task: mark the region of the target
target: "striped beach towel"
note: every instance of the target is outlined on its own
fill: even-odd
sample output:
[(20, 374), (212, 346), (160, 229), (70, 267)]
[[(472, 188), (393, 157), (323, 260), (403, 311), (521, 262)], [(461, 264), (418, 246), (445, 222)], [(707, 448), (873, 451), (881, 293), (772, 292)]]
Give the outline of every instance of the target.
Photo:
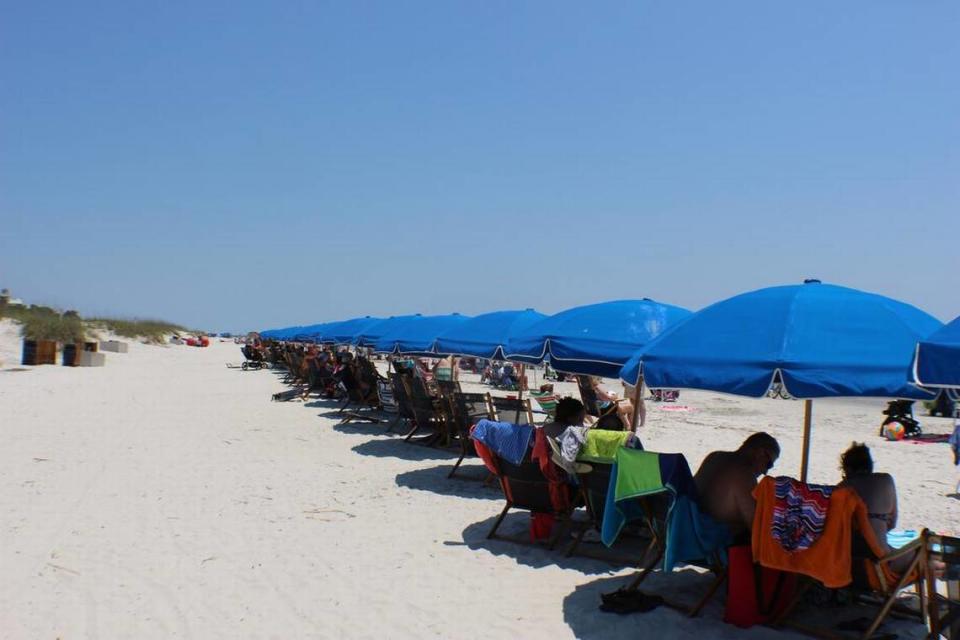
[(786, 552), (803, 551), (812, 546), (823, 532), (834, 486), (804, 484), (790, 477), (776, 477), (775, 494), (772, 522), (772, 536)]

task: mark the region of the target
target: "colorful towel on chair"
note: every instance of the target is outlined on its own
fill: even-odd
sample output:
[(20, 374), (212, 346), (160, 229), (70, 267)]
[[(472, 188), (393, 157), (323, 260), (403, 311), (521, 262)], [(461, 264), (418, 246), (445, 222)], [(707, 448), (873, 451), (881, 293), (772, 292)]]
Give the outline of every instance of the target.
[(679, 454), (663, 454), (620, 447), (617, 451), (611, 471), (601, 530), (601, 539), (605, 545), (610, 546), (614, 543), (627, 522), (643, 518), (646, 514), (641, 498), (652, 495), (667, 492), (673, 495), (685, 495), (695, 491), (691, 473), (685, 458)]
[(589, 462), (599, 462), (607, 464), (613, 463), (618, 449), (627, 445), (630, 440), (635, 437), (633, 433), (626, 431), (614, 431), (599, 429), (589, 429), (586, 433), (586, 439), (578, 455), (577, 460)]
[(832, 492), (823, 529), (817, 540), (808, 548), (801, 551), (788, 552), (774, 539), (773, 530), (774, 509), (777, 503), (775, 478), (763, 477), (753, 492), (756, 505), (751, 537), (753, 556), (756, 562), (765, 567), (807, 575), (819, 581), (827, 588), (841, 588), (852, 582), (852, 550), (853, 533), (856, 528), (862, 535), (873, 535), (864, 503), (851, 487), (839, 487)]
[(529, 425), (518, 425), (506, 422), (497, 422), (481, 418), (471, 430), (471, 437), (487, 446), (494, 454), (515, 465), (519, 465), (525, 458), (533, 436), (533, 427)]
[(823, 531), (834, 487), (830, 486), (806, 484), (789, 477), (782, 476), (775, 479), (775, 501), (773, 509), (772, 536), (786, 551), (791, 552), (806, 550), (815, 543)]
[(727, 561), (727, 549), (733, 540), (729, 527), (717, 521), (707, 514), (700, 511), (694, 496), (688, 495), (678, 495), (668, 515), (663, 567), (665, 572), (671, 571), (679, 564), (695, 562), (711, 563), (715, 560), (726, 567)]

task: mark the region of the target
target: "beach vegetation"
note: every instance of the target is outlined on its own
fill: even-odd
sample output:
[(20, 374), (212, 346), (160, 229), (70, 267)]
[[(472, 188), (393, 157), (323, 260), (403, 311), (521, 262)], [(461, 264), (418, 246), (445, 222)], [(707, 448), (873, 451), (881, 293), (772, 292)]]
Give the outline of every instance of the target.
[(87, 323), (93, 328), (107, 330), (119, 336), (134, 339), (141, 338), (151, 342), (161, 343), (166, 341), (167, 337), (172, 334), (189, 333), (187, 329), (179, 325), (165, 321), (153, 319), (128, 319), (99, 317), (87, 319)]
[(15, 320), (21, 324), (21, 335), (27, 340), (51, 340), (64, 343), (81, 342), (85, 339), (86, 332), (83, 320), (76, 311), (60, 312), (53, 308), (40, 305), (7, 305), (3, 310), (3, 316)]

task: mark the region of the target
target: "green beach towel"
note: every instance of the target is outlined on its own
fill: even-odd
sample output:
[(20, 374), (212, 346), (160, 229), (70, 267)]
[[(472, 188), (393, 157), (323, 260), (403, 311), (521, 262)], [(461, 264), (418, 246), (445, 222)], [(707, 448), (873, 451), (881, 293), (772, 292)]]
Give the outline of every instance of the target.
[(629, 498), (660, 492), (665, 489), (661, 476), (659, 456), (657, 453), (621, 448), (616, 455), (618, 470), (614, 495), (614, 500), (619, 501)]
[(594, 462), (612, 464), (617, 456), (618, 449), (624, 446), (632, 434), (624, 431), (614, 431), (598, 429), (591, 429), (587, 432), (586, 441), (578, 456), (578, 460), (586, 462)]

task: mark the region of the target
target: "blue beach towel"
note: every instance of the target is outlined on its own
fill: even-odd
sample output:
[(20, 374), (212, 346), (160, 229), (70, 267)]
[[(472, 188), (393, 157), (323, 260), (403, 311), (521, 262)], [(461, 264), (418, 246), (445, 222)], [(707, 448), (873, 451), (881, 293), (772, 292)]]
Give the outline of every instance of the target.
[(494, 454), (512, 464), (519, 465), (524, 459), (529, 448), (534, 433), (532, 425), (518, 425), (506, 422), (497, 422), (486, 419), (482, 419), (472, 428), (471, 437), (487, 446)]
[(732, 536), (728, 527), (700, 511), (695, 501), (688, 496), (681, 495), (676, 498), (668, 520), (663, 568), (665, 572), (671, 571), (677, 564), (707, 560), (717, 554), (725, 566), (727, 562), (727, 548), (732, 542)]

